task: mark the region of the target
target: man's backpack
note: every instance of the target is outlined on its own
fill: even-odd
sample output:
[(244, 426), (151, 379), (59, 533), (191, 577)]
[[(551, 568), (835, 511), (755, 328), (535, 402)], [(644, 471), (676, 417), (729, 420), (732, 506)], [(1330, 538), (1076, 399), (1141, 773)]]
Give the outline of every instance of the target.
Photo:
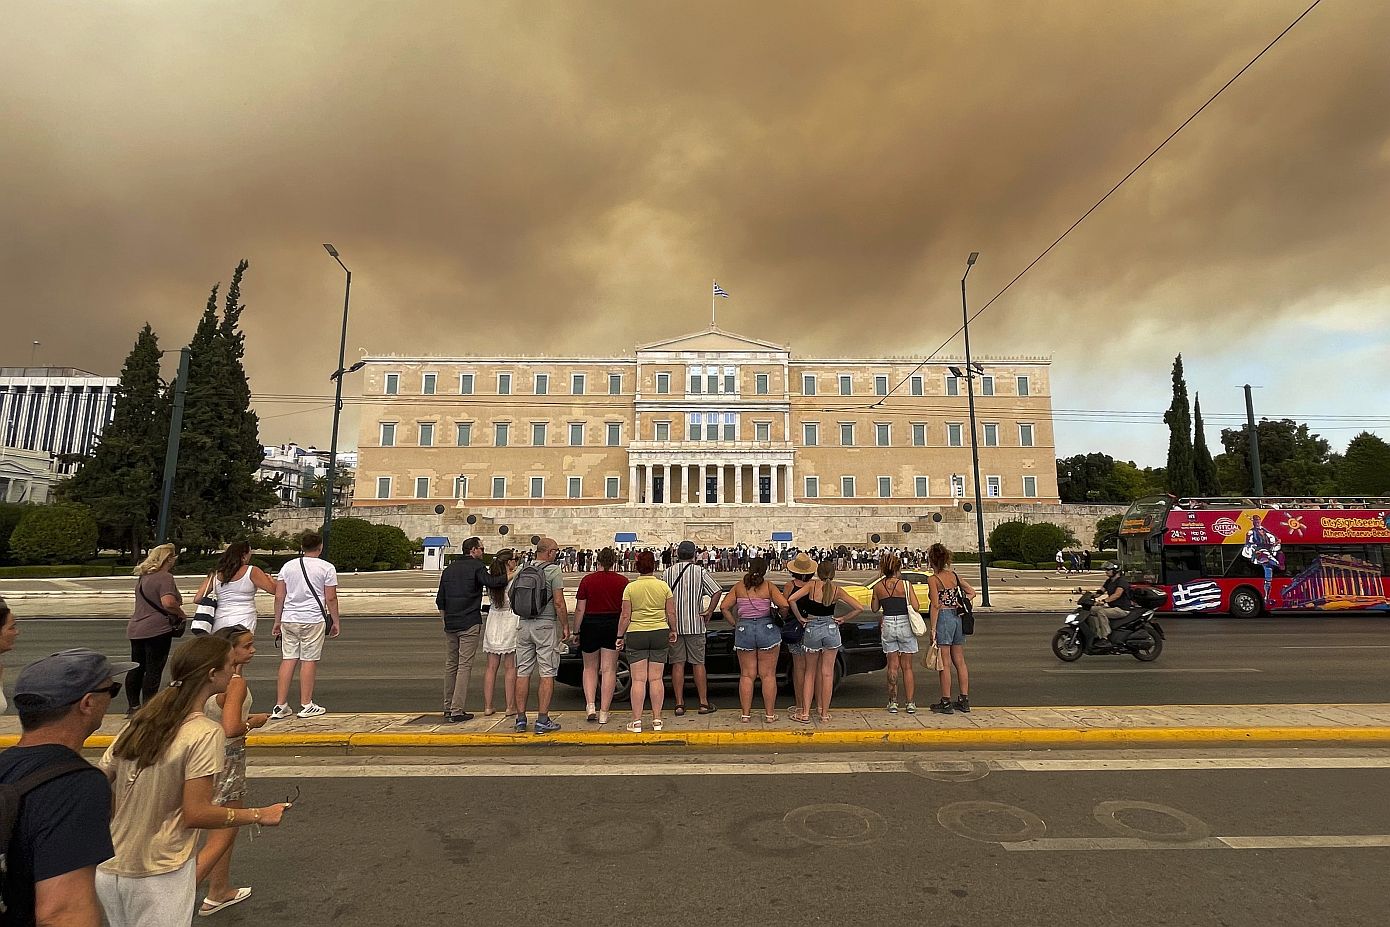
[(521, 568), (513, 581), (510, 593), (510, 601), (513, 610), (520, 619), (533, 619), (539, 617), (551, 603), (552, 597), (550, 583), (546, 575), (547, 563), (533, 562)]
[[(54, 780), (75, 773), (95, 768), (81, 757), (73, 757), (41, 769), (13, 783), (0, 783), (0, 880), (4, 879), (8, 871), (8, 853), (18, 822), (24, 797), (30, 792)], [(0, 898), (0, 913), (4, 913), (7, 909), (2, 898)]]

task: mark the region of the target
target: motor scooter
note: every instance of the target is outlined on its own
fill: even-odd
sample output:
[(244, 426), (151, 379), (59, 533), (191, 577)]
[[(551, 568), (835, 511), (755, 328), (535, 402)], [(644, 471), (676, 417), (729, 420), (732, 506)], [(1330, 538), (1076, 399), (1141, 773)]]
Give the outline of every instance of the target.
[(1057, 630), (1052, 639), (1052, 650), (1060, 661), (1075, 662), (1083, 656), (1131, 656), (1142, 662), (1153, 662), (1161, 654), (1166, 636), (1154, 616), (1165, 600), (1163, 593), (1147, 588), (1132, 589), (1131, 597), (1136, 604), (1124, 618), (1113, 623), (1108, 637), (1098, 637), (1088, 620), (1090, 611), (1097, 603), (1096, 593), (1086, 592), (1077, 599), (1077, 606), (1067, 617), (1063, 626)]

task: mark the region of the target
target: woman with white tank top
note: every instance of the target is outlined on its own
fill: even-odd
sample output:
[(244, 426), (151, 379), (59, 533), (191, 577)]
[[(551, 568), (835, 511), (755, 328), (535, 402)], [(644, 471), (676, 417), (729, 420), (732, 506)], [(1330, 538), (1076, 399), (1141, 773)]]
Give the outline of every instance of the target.
[(213, 574), (206, 579), (195, 597), (200, 598), (210, 593), (218, 599), (214, 618), (213, 633), (229, 627), (238, 626), (254, 631), (257, 619), (255, 596), (258, 590), (274, 596), (276, 584), (263, 570), (251, 564), (251, 550), (248, 542), (240, 541), (230, 545), (222, 555)]

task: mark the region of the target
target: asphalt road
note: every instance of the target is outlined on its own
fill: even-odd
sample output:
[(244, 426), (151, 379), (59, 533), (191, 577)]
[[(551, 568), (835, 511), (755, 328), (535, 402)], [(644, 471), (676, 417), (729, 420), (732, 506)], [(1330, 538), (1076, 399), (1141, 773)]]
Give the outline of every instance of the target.
[(938, 753), (896, 772), (846, 771), (842, 756), (822, 772), (803, 762), (794, 771), (749, 776), (697, 757), (681, 757), (682, 774), (648, 774), (610, 767), (605, 774), (455, 773), (436, 767), (416, 776), (330, 778), (254, 779), (252, 802), (274, 802), (299, 787), (301, 796), (283, 828), (237, 843), (233, 884), (254, 886), (252, 899), (216, 916), (226, 925), (536, 924), (787, 925), (819, 924), (1066, 925), (1073, 927), (1199, 924), (1262, 927), (1374, 924), (1389, 904), (1390, 805), (1375, 798), (1390, 789), (1390, 769), (1230, 769), (990, 770), (967, 759), (940, 766)]
[[(1074, 664), (1062, 664), (1050, 653), (1049, 642), (1060, 616), (1013, 613), (982, 619), (967, 649), (972, 675), (971, 698), (976, 705), (1009, 706), (1383, 702), (1390, 696), (1390, 621), (1382, 617), (1276, 617), (1244, 621), (1220, 618), (1170, 618), (1163, 621), (1168, 637), (1162, 657), (1151, 665), (1126, 657), (1086, 657)], [(357, 618), (346, 621), (343, 637), (329, 642), (315, 699), (331, 711), (435, 711), (439, 705), (444, 643), (437, 618)], [(17, 668), (42, 655), (73, 646), (92, 646), (113, 654), (129, 652), (122, 622), (107, 620), (62, 620), (22, 621), (17, 650), (7, 656), (6, 688), (12, 690)], [(251, 665), (248, 675), (259, 706), (271, 704), (278, 657), (268, 638), (269, 622), (262, 618), (262, 653)], [(883, 673), (847, 677), (834, 700), (841, 707), (871, 707), (884, 702)], [(583, 699), (577, 690), (561, 685), (553, 708), (560, 711), (583, 710)], [(935, 682), (918, 670), (919, 705), (930, 702)], [(736, 690), (722, 685), (714, 691), (713, 701), (726, 708), (736, 704)], [(476, 664), (469, 710), (480, 708), (481, 670)]]

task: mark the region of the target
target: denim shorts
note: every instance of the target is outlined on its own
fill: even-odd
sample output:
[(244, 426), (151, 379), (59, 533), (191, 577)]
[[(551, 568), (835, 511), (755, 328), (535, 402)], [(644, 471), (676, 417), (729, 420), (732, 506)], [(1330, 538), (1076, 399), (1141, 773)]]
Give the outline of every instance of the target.
[(842, 644), (841, 634), (839, 625), (831, 618), (813, 618), (807, 626), (803, 640), (803, 646), (807, 653), (813, 654), (826, 650), (833, 650), (841, 648)]
[(938, 646), (957, 646), (964, 645), (965, 639), (963, 628), (958, 612), (954, 609), (942, 608), (939, 612), (936, 626), (935, 641)]
[(763, 651), (773, 649), (781, 644), (781, 628), (769, 619), (740, 619), (735, 626), (734, 647), (735, 651)]
[(882, 620), (881, 633), (881, 640), (882, 648), (885, 653), (901, 653), (914, 654), (919, 652), (917, 637), (913, 634), (909, 617), (905, 615), (885, 615)]

